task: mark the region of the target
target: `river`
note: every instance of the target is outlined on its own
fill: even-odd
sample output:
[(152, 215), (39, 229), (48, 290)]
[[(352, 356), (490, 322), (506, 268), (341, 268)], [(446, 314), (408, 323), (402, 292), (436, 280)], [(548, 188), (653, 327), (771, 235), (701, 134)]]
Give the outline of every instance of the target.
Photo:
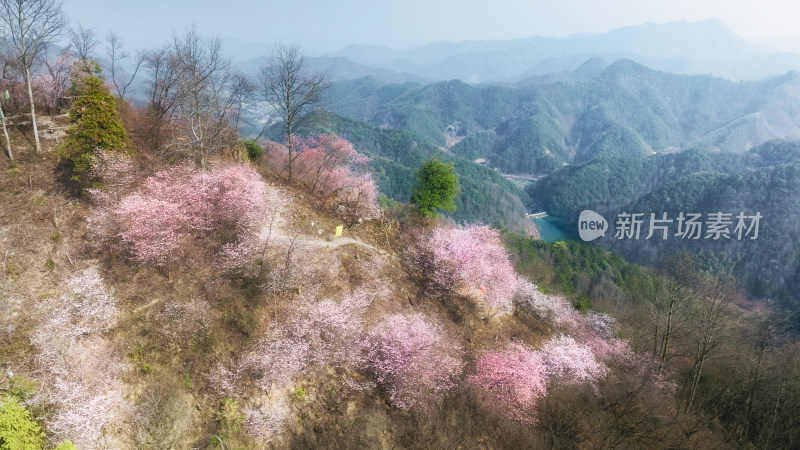
[(562, 221), (555, 217), (544, 215), (546, 216), (535, 218), (533, 220), (543, 240), (547, 242), (551, 242), (559, 240), (576, 240), (577, 238), (574, 233), (566, 229)]

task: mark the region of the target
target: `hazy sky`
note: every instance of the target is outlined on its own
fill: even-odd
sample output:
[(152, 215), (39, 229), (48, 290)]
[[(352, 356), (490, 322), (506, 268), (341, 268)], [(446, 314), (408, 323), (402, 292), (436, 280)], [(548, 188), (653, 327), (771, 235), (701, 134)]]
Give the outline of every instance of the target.
[(308, 55), (335, 50), (351, 43), (374, 44), (405, 48), (443, 40), (454, 41), (522, 38), (534, 35), (561, 36), (579, 32), (603, 32), (615, 28), (649, 22), (696, 21), (712, 17), (720, 18), (745, 38), (799, 33), (800, 2), (793, 0), (521, 0), (299, 0), (293, 1), (249, 0), (64, 0), (64, 6), (73, 22), (78, 21), (103, 33), (110, 29), (116, 30), (131, 47), (153, 46), (166, 41), (174, 30), (182, 30), (195, 21), (201, 31), (244, 40), (270, 42), (277, 40), (300, 44)]

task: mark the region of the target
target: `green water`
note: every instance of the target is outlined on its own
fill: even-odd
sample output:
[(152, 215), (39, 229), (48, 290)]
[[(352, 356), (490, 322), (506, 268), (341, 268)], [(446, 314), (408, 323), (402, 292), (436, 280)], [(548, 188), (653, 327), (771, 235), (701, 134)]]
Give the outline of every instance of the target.
[(547, 216), (542, 218), (533, 219), (535, 225), (536, 225), (543, 240), (547, 242), (552, 242), (558, 240), (576, 240), (574, 233), (570, 233), (564, 226), (563, 222), (559, 219), (551, 216)]

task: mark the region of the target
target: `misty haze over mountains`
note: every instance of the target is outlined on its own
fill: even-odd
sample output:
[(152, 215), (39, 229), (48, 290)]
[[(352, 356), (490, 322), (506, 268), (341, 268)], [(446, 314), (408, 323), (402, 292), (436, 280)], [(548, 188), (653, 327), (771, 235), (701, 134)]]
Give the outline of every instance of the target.
[[(733, 80), (756, 80), (800, 69), (800, 54), (779, 51), (774, 47), (745, 40), (718, 19), (709, 19), (701, 22), (674, 22), (663, 24), (652, 23), (615, 29), (606, 33), (580, 33), (561, 38), (535, 36), (516, 40), (441, 42), (407, 50), (398, 50), (385, 47), (355, 44), (319, 57), (307, 57), (310, 66), (320, 70), (327, 70), (334, 79), (354, 79), (369, 75), (388, 82), (394, 82), (459, 79), (468, 83), (501, 82), (517, 82), (533, 76), (575, 70), (592, 57), (599, 57), (610, 63), (623, 58), (635, 61), (653, 69), (682, 74), (708, 74)], [(265, 44), (228, 40), (227, 47), (235, 50), (237, 60), (245, 70), (254, 70), (268, 48)]]

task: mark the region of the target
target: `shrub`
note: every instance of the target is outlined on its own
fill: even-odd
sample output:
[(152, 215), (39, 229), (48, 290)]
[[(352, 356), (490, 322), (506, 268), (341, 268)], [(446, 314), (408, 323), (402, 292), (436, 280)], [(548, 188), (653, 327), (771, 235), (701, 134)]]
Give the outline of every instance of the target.
[(244, 410), (244, 424), (248, 431), (259, 438), (264, 443), (269, 443), (279, 438), (286, 421), (291, 415), (291, 411), (285, 397), (281, 395), (270, 398), (268, 403), (257, 408), (249, 408)]
[(582, 293), (573, 303), (573, 307), (582, 313), (586, 313), (592, 306), (592, 302), (590, 297), (586, 293)]
[(517, 276), (506, 252), (501, 243), (500, 237), (497, 231), (485, 226), (469, 225), (462, 229), (442, 227), (437, 227), (427, 236), (421, 239), (412, 257), (430, 280), (430, 293), (434, 295), (442, 295), (460, 288), (472, 292), (481, 291), (487, 306), (492, 312), (512, 312), (512, 300), (518, 284)]
[(32, 419), (29, 411), (19, 404), (15, 398), (11, 397), (7, 397), (0, 401), (0, 450), (37, 450), (42, 448), (43, 442), (43, 434), (39, 425)]
[(255, 160), (259, 158), (263, 155), (263, 151), (264, 151), (263, 147), (253, 140), (244, 140), (243, 144), (250, 160)]
[(457, 380), (463, 368), (460, 347), (448, 337), (442, 327), (418, 313), (411, 315), (394, 314), (382, 320), (368, 333), (362, 344), (367, 368), (388, 391), (392, 404), (401, 409), (408, 410), (425, 411), (440, 403), (444, 396), (457, 385)]
[(342, 366), (359, 360), (358, 345), (363, 325), (362, 312), (373, 300), (369, 292), (361, 290), (348, 295), (340, 301), (325, 299), (320, 300), (309, 298), (296, 308), (296, 312), (281, 326), (274, 329), (261, 340), (254, 350), (247, 354), (242, 362), (242, 366), (252, 373), (258, 373), (258, 382), (265, 390), (269, 390), (274, 386), (284, 386), (309, 367), (322, 367), (327, 365)]
[(478, 397), (485, 408), (495, 415), (503, 419), (528, 424), (536, 422), (536, 407), (539, 400), (546, 395), (547, 374), (544, 361), (540, 353), (529, 349), (517, 343), (512, 343), (502, 350), (483, 354), (477, 361), (474, 375), (469, 377), (468, 383)]
[(581, 315), (576, 311), (566, 298), (556, 295), (549, 295), (540, 291), (538, 287), (529, 281), (521, 279), (514, 297), (513, 302), (517, 311), (544, 320), (557, 327), (569, 330), (576, 330), (581, 328), (583, 320)]

